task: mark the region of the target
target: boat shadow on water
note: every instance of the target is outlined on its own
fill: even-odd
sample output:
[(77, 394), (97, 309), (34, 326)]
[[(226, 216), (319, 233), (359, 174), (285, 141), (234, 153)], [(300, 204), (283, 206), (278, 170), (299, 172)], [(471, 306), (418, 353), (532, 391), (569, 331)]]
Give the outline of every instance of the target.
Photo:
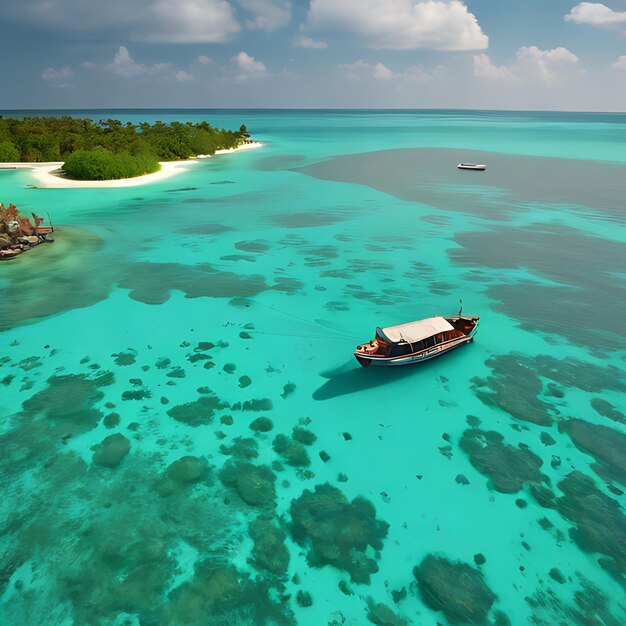
[[(328, 380), (313, 392), (312, 396), (315, 401), (322, 401), (391, 384), (413, 376), (415, 384), (432, 384), (433, 371), (439, 374), (445, 373), (448, 378), (453, 378), (455, 368), (459, 366), (459, 359), (465, 355), (465, 349), (460, 350), (454, 350), (452, 354), (444, 355), (444, 359), (434, 359), (410, 366), (382, 368), (363, 368), (350, 361), (341, 367), (320, 373)], [(448, 366), (444, 373), (440, 367), (445, 362)]]

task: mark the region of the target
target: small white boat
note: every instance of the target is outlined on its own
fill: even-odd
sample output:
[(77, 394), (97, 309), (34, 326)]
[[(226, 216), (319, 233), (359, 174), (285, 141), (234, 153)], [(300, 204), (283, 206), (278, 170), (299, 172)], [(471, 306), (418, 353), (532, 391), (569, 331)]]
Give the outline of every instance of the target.
[(458, 164), (458, 169), (460, 169), (482, 171), (486, 170), (486, 165), (484, 164), (475, 164), (465, 163), (462, 163)]

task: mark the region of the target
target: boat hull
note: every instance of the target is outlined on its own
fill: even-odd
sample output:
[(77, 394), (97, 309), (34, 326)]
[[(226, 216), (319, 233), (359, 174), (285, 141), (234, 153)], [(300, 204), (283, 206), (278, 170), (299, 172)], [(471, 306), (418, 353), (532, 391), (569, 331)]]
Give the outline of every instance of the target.
[(466, 345), (473, 340), (473, 335), (462, 338), (455, 342), (445, 346), (437, 346), (426, 351), (410, 355), (391, 357), (380, 357), (361, 354), (355, 352), (355, 357), (359, 363), (364, 367), (376, 366), (377, 367), (392, 367), (416, 364), (424, 362), (443, 355), (461, 346)]
[(480, 165), (464, 164), (459, 164), (457, 168), (461, 170), (478, 171), (485, 171), (486, 169), (486, 165), (478, 164)]

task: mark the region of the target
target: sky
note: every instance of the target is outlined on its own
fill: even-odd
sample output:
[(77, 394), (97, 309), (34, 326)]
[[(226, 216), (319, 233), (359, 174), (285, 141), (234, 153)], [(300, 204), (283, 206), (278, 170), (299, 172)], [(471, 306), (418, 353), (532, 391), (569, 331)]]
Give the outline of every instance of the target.
[(3, 37), (0, 65), (0, 109), (111, 108), (445, 108), (536, 110), (626, 111), (626, 0), (607, 0), (603, 3), (562, 0), (18, 0), (0, 0), (0, 21)]

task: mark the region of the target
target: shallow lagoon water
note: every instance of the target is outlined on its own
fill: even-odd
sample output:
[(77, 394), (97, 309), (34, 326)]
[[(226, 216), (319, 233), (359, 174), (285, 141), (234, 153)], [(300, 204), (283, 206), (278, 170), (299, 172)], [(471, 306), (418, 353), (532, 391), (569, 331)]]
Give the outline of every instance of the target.
[[(625, 115), (438, 112), (121, 112), (84, 112), (86, 116), (136, 121), (206, 119), (224, 128), (246, 123), (264, 149), (200, 161), (178, 177), (138, 189), (30, 190), (28, 172), (0, 172), (4, 198), (24, 211), (49, 212), (58, 228), (57, 243), (0, 266), (0, 396), (2, 451), (1, 623), (33, 624), (283, 624), (590, 623), (620, 624), (626, 620), (623, 495), (624, 421), (623, 205), (626, 164)], [(482, 317), (475, 343), (422, 366), (389, 371), (358, 368), (351, 351), (379, 326), (456, 311), (461, 297), (466, 311)], [(477, 150), (488, 163), (487, 173), (458, 172), (455, 165)], [(271, 418), (271, 431), (249, 427), (259, 417)]]

